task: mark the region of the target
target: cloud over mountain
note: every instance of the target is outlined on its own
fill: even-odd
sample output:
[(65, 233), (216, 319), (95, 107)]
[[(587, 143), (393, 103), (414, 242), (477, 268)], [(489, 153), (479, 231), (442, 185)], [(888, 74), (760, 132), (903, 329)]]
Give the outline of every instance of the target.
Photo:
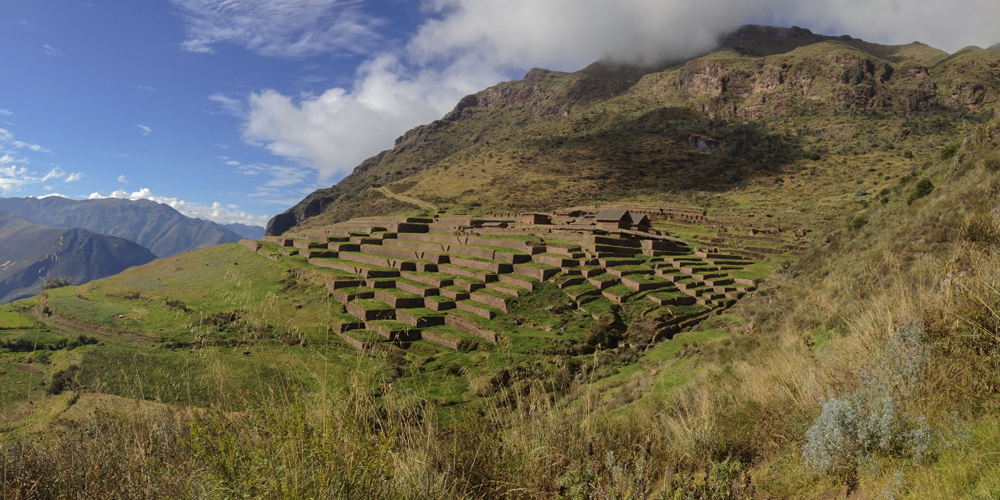
[[(463, 96), (506, 79), (519, 78), (531, 66), (573, 71), (601, 58), (642, 64), (688, 57), (711, 49), (721, 34), (749, 22), (790, 26), (796, 23), (826, 34), (848, 33), (879, 43), (908, 43), (916, 39), (951, 52), (969, 44), (989, 45), (996, 36), (992, 20), (1000, 17), (1000, 4), (990, 0), (960, 0), (948, 3), (911, 0), (764, 0), (689, 2), (678, 0), (511, 0), (503, 3), (484, 0), (425, 0), (424, 7), (429, 16), (406, 41), (388, 46), (359, 67), (352, 85), (332, 88), (318, 94), (288, 95), (266, 89), (251, 93), (244, 125), (244, 139), (317, 171), (321, 180), (342, 177), (365, 158), (392, 145), (392, 141), (408, 129), (441, 117)], [(292, 56), (310, 52), (340, 52), (351, 48), (333, 33), (356, 33), (358, 45), (377, 40), (378, 20), (362, 14), (359, 6), (328, 0), (285, 2), (279, 9), (274, 2), (264, 2), (258, 11), (237, 3), (202, 0), (174, 0), (190, 13), (191, 50), (228, 40), (267, 55)], [(255, 11), (278, 21), (251, 36), (249, 15)]]

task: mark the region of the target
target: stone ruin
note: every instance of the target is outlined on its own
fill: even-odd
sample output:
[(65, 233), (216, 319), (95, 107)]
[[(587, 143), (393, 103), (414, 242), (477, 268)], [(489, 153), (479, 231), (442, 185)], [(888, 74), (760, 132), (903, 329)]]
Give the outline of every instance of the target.
[[(263, 237), (262, 242), (243, 240), (241, 245), (271, 260), (303, 259), (310, 267), (299, 276), (327, 289), (330, 299), (343, 304), (343, 311), (330, 326), (347, 344), (363, 350), (386, 344), (426, 341), (452, 349), (462, 349), (483, 342), (495, 344), (512, 334), (503, 331), (494, 320), (510, 312), (513, 299), (533, 292), (542, 283), (551, 282), (579, 307), (598, 318), (600, 300), (620, 305), (641, 302), (649, 313), (657, 310), (665, 338), (729, 307), (757, 286), (753, 280), (739, 277), (740, 272), (755, 261), (748, 252), (715, 245), (700, 247), (664, 234), (598, 227), (592, 218), (588, 223), (538, 224), (535, 216), (496, 214), (485, 218), (441, 215), (425, 218), (366, 217), (325, 227)], [(643, 214), (661, 215), (662, 225), (704, 220), (704, 214), (675, 210), (643, 210)]]

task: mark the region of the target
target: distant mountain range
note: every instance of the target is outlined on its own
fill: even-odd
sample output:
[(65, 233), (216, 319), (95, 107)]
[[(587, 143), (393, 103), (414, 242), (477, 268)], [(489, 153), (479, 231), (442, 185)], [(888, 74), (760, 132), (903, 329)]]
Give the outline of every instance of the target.
[(156, 259), (156, 255), (142, 245), (120, 238), (103, 235), (79, 228), (55, 228), (38, 225), (8, 212), (0, 211), (0, 304), (35, 295), (41, 291), (44, 280), (48, 278), (68, 278), (72, 283), (77, 284), (116, 274), (130, 267), (145, 264)]
[(240, 224), (225, 226), (209, 221), (187, 217), (168, 205), (146, 200), (101, 199), (97, 200), (75, 200), (59, 197), (42, 198), (0, 198), (0, 211), (7, 211), (37, 224), (65, 228), (82, 228), (96, 233), (119, 237), (139, 244), (147, 248), (160, 259), (183, 252), (238, 241), (244, 237), (259, 238), (264, 229)]
[(222, 226), (236, 233), (244, 238), (258, 240), (265, 235), (265, 228), (260, 226), (254, 226), (238, 223), (233, 223), (231, 224), (222, 224)]

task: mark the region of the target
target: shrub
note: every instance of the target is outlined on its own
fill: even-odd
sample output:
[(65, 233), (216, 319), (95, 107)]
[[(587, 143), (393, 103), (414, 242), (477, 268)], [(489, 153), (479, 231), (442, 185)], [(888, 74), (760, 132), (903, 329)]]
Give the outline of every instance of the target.
[(850, 221), (849, 226), (851, 230), (858, 230), (867, 225), (869, 221), (866, 217), (862, 216), (856, 216)]
[(940, 152), (940, 160), (947, 160), (955, 156), (962, 144), (960, 140), (946, 145)]
[(923, 178), (916, 185), (913, 192), (910, 195), (907, 200), (908, 205), (921, 198), (928, 195), (933, 191), (934, 187), (933, 183), (929, 179)]
[(72, 285), (72, 281), (67, 277), (58, 277), (54, 278), (48, 278), (44, 280), (42, 288), (43, 290), (47, 290), (64, 287)]
[(879, 456), (909, 457), (916, 462), (922, 461), (931, 451), (934, 435), (921, 416), (914, 416), (903, 410), (903, 403), (919, 389), (923, 376), (924, 367), (929, 357), (929, 350), (920, 340), (924, 328), (919, 323), (905, 322), (885, 338), (862, 371), (858, 387), (853, 391), (840, 397), (831, 396), (820, 401), (821, 411), (806, 434), (807, 441), (803, 448), (803, 456), (807, 465), (816, 473), (843, 472), (848, 476), (855, 474), (859, 464), (869, 462)]
[(76, 383), (75, 376), (79, 368), (76, 364), (70, 364), (67, 368), (60, 370), (53, 374), (52, 380), (47, 389), (48, 394), (52, 395), (59, 394), (66, 390), (72, 390), (76, 388)]

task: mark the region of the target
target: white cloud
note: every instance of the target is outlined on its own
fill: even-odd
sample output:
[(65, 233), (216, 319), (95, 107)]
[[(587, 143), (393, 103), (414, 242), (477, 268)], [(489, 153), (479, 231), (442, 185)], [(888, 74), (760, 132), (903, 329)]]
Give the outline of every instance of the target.
[(56, 178), (65, 178), (67, 174), (63, 172), (58, 168), (54, 168), (48, 172), (45, 176), (41, 178), (41, 182), (45, 182), (51, 179)]
[(246, 113), (246, 106), (242, 100), (229, 97), (219, 92), (208, 97), (208, 99), (218, 104), (226, 113), (239, 117), (245, 117)]
[(146, 136), (150, 135), (152, 129), (148, 126), (141, 124), (137, 124), (137, 126), (140, 130), (143, 135)]
[(136, 87), (140, 90), (143, 90), (149, 92), (155, 92), (155, 88), (154, 88), (150, 86), (140, 85)]
[(14, 113), (6, 109), (0, 108), (0, 116), (12, 116)]
[(128, 184), (129, 182), (126, 176), (125, 175), (121, 175), (117, 178), (117, 182), (124, 184)]
[[(317, 171), (322, 180), (343, 175), (366, 158), (391, 146), (394, 139), (410, 128), (437, 119), (451, 109), (462, 96), (522, 74), (534, 66), (571, 72), (599, 59), (649, 63), (667, 59), (689, 57), (711, 49), (720, 35), (750, 21), (787, 26), (798, 24), (829, 35), (849, 34), (879, 43), (907, 43), (916, 39), (950, 51), (972, 44), (986, 46), (999, 41), (994, 20), (1000, 18), (1000, 3), (993, 0), (957, 0), (953, 2), (928, 2), (921, 0), (765, 0), (692, 2), (685, 0), (506, 0), (424, 0), (429, 17), (400, 49), (380, 52), (360, 66), (352, 86), (292, 97), (267, 88), (249, 95), (249, 114), (244, 125), (244, 139)], [(276, 36), (276, 30), (299, 31), (281, 23), (262, 35), (262, 40), (287, 39), (292, 35)], [(235, 23), (232, 36), (219, 36), (217, 40), (243, 40), (245, 24)], [(249, 49), (264, 53), (281, 51), (259, 49), (265, 44), (242, 41)], [(223, 105), (235, 109), (236, 104), (217, 99)], [(218, 2), (191, 1), (202, 6)], [(237, 12), (250, 9), (239, 3)], [(335, 3), (316, 1), (314, 6)]]
[(59, 50), (49, 45), (42, 45), (45, 54), (49, 56), (56, 57), (64, 57), (64, 54)]
[(71, 173), (66, 176), (65, 182), (68, 183), (72, 182), (76, 182), (82, 179), (83, 177), (83, 173), (78, 172), (76, 173)]
[(49, 150), (39, 145), (29, 143), (15, 139), (13, 134), (6, 129), (0, 128), (0, 152), (4, 151), (6, 147), (12, 147), (18, 149), (28, 149), (37, 152), (52, 153)]
[(58, 193), (50, 193), (45, 195), (37, 197), (39, 199), (43, 199), (52, 197), (56, 197), (65, 198), (69, 199), (69, 197), (65, 195)]
[(252, 1), (218, 0), (172, 0), (173, 4), (182, 10), (187, 26), (187, 39), (181, 44), (184, 50), (197, 53), (212, 53), (214, 44), (234, 43), (265, 56), (298, 57), (326, 53), (359, 53), (372, 47), (375, 40), (379, 38), (376, 30), (382, 22), (362, 13), (360, 2), (345, 0), (258, 0)]
[(88, 199), (99, 199), (112, 198), (134, 200), (148, 200), (168, 205), (186, 216), (208, 220), (223, 224), (240, 223), (262, 226), (266, 224), (270, 217), (251, 214), (235, 209), (228, 208), (218, 201), (206, 206), (200, 203), (190, 202), (173, 197), (166, 197), (153, 194), (149, 188), (142, 188), (138, 191), (130, 192), (123, 189), (116, 190), (106, 196), (96, 192), (89, 195)]
[[(25, 161), (20, 159), (15, 158), (9, 154), (4, 154), (0, 159), (0, 193), (5, 195), (10, 193), (19, 191), (23, 188), (30, 185), (42, 184), (44, 189), (48, 187), (44, 183), (52, 179), (67, 178), (67, 174), (63, 172), (59, 169), (55, 168), (42, 175), (32, 171), (24, 166)], [(83, 175), (81, 174), (70, 174), (73, 175)]]

